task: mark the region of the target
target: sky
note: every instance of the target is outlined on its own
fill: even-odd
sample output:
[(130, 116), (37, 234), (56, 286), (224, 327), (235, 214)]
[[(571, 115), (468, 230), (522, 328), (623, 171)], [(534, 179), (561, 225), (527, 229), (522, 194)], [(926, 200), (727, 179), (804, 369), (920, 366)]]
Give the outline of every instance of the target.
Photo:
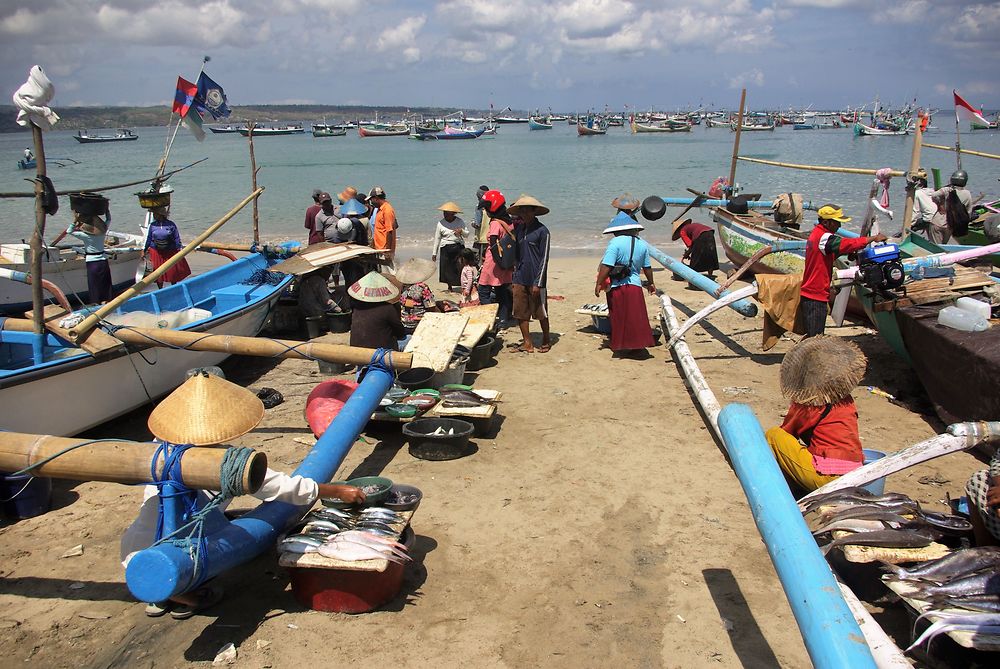
[(777, 2), (750, 0), (417, 0), (35, 0), (28, 4), (0, 0), (0, 79), (10, 94), (25, 81), (30, 67), (38, 63), (57, 86), (53, 106), (139, 106), (169, 104), (178, 75), (195, 81), (204, 55), (212, 57), (205, 70), (225, 89), (231, 104), (350, 104), (495, 109), (575, 111), (630, 108), (649, 109), (737, 108), (741, 86), (748, 87), (748, 107), (836, 109), (880, 100), (899, 105), (911, 100), (935, 108), (950, 107), (953, 87), (974, 105), (1000, 108), (1000, 75), (995, 71), (1000, 49), (1000, 3), (948, 0), (793, 0)]

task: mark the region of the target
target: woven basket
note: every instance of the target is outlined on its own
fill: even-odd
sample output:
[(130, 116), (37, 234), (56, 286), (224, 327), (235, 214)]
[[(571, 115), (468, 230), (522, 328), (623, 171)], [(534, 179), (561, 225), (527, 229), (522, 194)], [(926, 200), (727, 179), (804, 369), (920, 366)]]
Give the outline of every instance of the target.
[(147, 209), (154, 209), (170, 205), (171, 197), (171, 192), (161, 192), (155, 193), (149, 191), (136, 193), (139, 200), (140, 207)]

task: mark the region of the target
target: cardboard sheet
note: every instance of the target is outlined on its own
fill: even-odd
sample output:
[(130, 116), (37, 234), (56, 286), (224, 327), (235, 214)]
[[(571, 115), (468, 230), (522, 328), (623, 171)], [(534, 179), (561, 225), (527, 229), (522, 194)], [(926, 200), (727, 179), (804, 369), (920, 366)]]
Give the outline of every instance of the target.
[(414, 355), (414, 367), (428, 367), (437, 372), (442, 372), (447, 368), (456, 346), (459, 342), (470, 318), (462, 312), (439, 313), (429, 312), (422, 317), (404, 351)]

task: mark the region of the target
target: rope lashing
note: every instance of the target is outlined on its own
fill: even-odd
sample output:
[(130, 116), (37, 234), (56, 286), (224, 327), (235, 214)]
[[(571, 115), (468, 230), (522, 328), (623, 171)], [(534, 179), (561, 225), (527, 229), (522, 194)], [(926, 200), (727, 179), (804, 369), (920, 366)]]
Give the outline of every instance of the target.
[(243, 472), (254, 451), (247, 447), (227, 447), (220, 469), (221, 492), (198, 510), (196, 493), (182, 484), (180, 465), (183, 454), (191, 445), (175, 446), (162, 441), (161, 446), (167, 459), (164, 463), (162, 479), (156, 476), (155, 467), (158, 457), (154, 457), (154, 479), (163, 497), (163, 484), (170, 483), (170, 488), (177, 488), (183, 491), (175, 494), (191, 494), (192, 506), (184, 511), (182, 519), (188, 521), (168, 535), (161, 537), (163, 508), (162, 498), (159, 503), (159, 516), (157, 526), (157, 539), (153, 546), (168, 542), (186, 551), (194, 563), (190, 587), (198, 583), (199, 575), (205, 571), (204, 561), (206, 540), (204, 530), (205, 523), (210, 514), (232, 498), (245, 494), (243, 483)]

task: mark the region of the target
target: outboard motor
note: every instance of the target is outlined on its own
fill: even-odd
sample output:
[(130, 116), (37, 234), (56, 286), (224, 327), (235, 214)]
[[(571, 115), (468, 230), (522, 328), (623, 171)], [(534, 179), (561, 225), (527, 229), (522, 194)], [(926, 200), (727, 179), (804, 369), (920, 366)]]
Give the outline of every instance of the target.
[(899, 247), (895, 244), (883, 244), (866, 247), (859, 254), (859, 275), (861, 283), (873, 291), (881, 291), (899, 288), (904, 283), (906, 276), (900, 257)]

